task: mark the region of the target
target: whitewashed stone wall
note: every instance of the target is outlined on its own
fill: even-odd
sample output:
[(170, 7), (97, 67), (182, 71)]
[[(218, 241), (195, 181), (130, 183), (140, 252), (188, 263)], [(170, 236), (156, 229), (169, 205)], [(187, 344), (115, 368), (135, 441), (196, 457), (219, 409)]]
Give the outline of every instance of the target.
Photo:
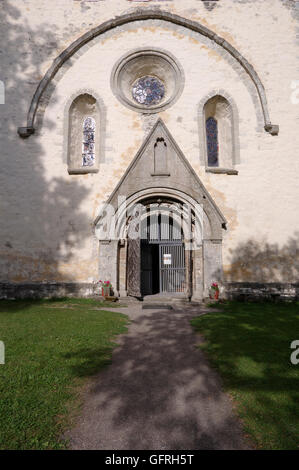
[[(299, 95), (294, 88), (299, 78), (298, 62), (299, 6), (298, 1), (266, 0), (219, 0), (212, 10), (202, 0), (132, 2), (125, 0), (80, 1), (76, 0), (2, 0), (0, 4), (0, 78), (5, 86), (5, 104), (0, 104), (0, 151), (1, 157), (0, 188), (1, 219), (0, 234), (0, 282), (67, 282), (90, 283), (98, 279), (99, 246), (92, 229), (99, 205), (108, 198), (158, 117), (162, 118), (187, 158), (228, 221), (222, 255), (227, 281), (297, 282), (298, 274), (299, 219), (298, 213), (299, 135)], [(118, 27), (96, 38), (83, 47), (59, 72), (57, 82), (36, 133), (27, 139), (20, 139), (16, 129), (26, 124), (26, 115), (35, 90), (54, 59), (75, 40), (93, 28), (117, 15), (131, 13), (140, 8), (159, 8), (201, 23), (232, 44), (253, 66), (260, 77), (266, 91), (271, 121), (280, 126), (279, 136), (272, 136), (264, 131), (261, 107), (252, 81), (238, 62), (219, 46), (197, 33), (161, 20), (146, 20)], [(178, 60), (184, 71), (185, 83), (182, 95), (172, 107), (158, 114), (144, 115), (124, 107), (111, 91), (110, 82), (112, 68), (121, 56), (138, 47), (155, 47), (168, 51)], [(212, 90), (224, 90), (232, 97), (238, 109), (239, 123), (240, 163), (235, 166), (239, 175), (207, 174), (202, 162), (198, 118), (200, 101)], [(102, 111), (100, 168), (97, 174), (69, 175), (67, 171), (67, 109), (71, 98), (85, 92), (93, 93), (99, 98)]]

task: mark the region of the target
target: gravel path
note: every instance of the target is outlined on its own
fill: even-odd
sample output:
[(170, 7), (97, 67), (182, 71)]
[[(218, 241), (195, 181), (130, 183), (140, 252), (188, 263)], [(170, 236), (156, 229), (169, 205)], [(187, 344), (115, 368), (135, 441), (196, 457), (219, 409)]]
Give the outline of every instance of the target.
[(233, 413), (230, 399), (223, 393), (218, 375), (210, 367), (204, 355), (196, 346), (201, 338), (193, 332), (189, 322), (192, 317), (205, 312), (204, 307), (175, 307), (175, 310), (151, 309), (142, 309), (141, 305), (133, 305), (123, 309), (114, 309), (129, 315), (131, 320), (128, 333), (118, 338), (118, 347), (113, 351), (113, 363), (96, 376), (87, 390), (81, 416), (78, 420), (75, 428), (66, 434), (72, 449), (107, 449), (115, 450), (128, 449), (132, 450), (147, 449), (185, 450), (206, 449), (250, 449), (244, 438), (240, 424)]

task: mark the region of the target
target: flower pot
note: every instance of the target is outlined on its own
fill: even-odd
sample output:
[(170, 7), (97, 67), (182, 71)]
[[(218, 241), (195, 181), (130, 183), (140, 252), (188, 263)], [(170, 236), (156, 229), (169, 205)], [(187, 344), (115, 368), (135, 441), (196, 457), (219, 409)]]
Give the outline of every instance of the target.
[(105, 286), (103, 287), (102, 288), (102, 296), (105, 297), (105, 298), (110, 296), (110, 286)]
[(219, 290), (213, 289), (212, 290), (211, 288), (209, 296), (211, 298), (209, 299), (218, 300), (219, 296)]

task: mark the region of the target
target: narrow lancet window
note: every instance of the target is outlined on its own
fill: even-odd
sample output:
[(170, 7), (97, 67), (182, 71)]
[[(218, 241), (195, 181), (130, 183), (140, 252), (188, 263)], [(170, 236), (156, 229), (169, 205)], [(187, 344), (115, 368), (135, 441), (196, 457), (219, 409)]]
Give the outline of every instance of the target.
[(213, 117), (209, 117), (206, 121), (206, 130), (207, 148), (208, 166), (211, 167), (215, 167), (219, 166), (219, 161), (218, 156), (219, 152), (218, 137), (218, 126), (217, 122)]
[(166, 174), (167, 172), (167, 145), (163, 137), (158, 137), (154, 146), (154, 174)]
[(86, 117), (83, 123), (83, 131), (82, 154), (82, 166), (93, 166), (95, 162), (95, 139), (96, 123), (94, 118), (90, 117)]

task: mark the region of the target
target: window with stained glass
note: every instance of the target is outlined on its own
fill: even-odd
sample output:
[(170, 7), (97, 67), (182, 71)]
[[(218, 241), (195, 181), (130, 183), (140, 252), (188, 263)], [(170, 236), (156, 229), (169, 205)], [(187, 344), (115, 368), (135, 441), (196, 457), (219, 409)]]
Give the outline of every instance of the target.
[(86, 117), (83, 123), (83, 131), (82, 154), (82, 166), (93, 166), (95, 162), (95, 137), (96, 123), (94, 118), (90, 117)]
[(151, 76), (144, 76), (137, 80), (134, 84), (132, 90), (132, 94), (134, 99), (140, 104), (144, 104), (148, 106), (154, 105), (160, 102), (164, 96), (165, 92), (165, 87), (161, 80), (155, 77)]
[(208, 166), (213, 167), (215, 167), (219, 165), (218, 155), (219, 153), (218, 136), (218, 126), (217, 122), (213, 117), (209, 117), (206, 121), (206, 132), (207, 148), (207, 152)]

